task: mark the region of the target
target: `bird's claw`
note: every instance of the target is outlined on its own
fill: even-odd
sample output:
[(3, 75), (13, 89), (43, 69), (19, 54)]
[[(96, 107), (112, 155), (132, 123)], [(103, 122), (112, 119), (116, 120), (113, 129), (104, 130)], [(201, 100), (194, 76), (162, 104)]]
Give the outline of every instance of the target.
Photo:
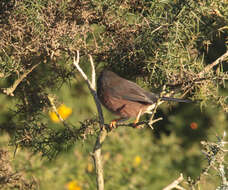
[(116, 126), (117, 121), (114, 120), (113, 122), (112, 120), (109, 126), (109, 127), (111, 130), (117, 127)]
[(135, 120), (133, 124), (133, 127), (137, 129), (139, 129), (143, 128), (143, 125), (139, 125), (138, 122), (138, 120)]
[(141, 129), (145, 126), (141, 125), (138, 125), (136, 122), (135, 124), (134, 122), (133, 127), (137, 129)]

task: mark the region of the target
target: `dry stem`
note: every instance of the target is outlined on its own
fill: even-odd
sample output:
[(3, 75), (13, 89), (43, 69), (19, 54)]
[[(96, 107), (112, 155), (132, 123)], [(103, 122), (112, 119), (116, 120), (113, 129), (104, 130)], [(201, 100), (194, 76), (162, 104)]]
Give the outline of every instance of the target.
[(170, 190), (176, 188), (174, 189), (184, 190), (186, 190), (182, 187), (178, 185), (184, 180), (183, 175), (184, 174), (180, 174), (180, 177), (164, 188), (162, 189), (165, 190)]
[(34, 70), (40, 63), (34, 65), (29, 69), (27, 70), (14, 82), (12, 86), (4, 89), (3, 90), (4, 93), (10, 96), (14, 96), (13, 92), (14, 92), (18, 85), (22, 82), (24, 78), (26, 78), (28, 74)]
[(48, 98), (53, 110), (59, 119), (63, 124), (65, 126), (67, 126), (64, 119), (62, 117), (58, 112), (54, 102), (54, 98), (49, 95), (48, 94)]
[(97, 189), (100, 190), (104, 190), (104, 185), (103, 170), (101, 152), (101, 148), (104, 141), (107, 135), (107, 132), (104, 126), (104, 120), (100, 102), (99, 102), (96, 91), (96, 76), (94, 63), (91, 55), (89, 55), (91, 65), (92, 73), (92, 82), (89, 80), (87, 76), (84, 72), (79, 65), (79, 51), (77, 51), (77, 59), (76, 61), (74, 56), (74, 64), (77, 69), (83, 77), (85, 81), (86, 81), (92, 95), (96, 104), (97, 109), (99, 117), (100, 127), (101, 129), (97, 138), (92, 155), (94, 162), (96, 171), (97, 179)]
[[(122, 127), (138, 128), (140, 126), (145, 125), (143, 124), (151, 125), (163, 119), (162, 117), (155, 119), (150, 122), (146, 121), (142, 121), (135, 124), (136, 123), (120, 123), (116, 124), (116, 128), (120, 127), (124, 126)], [(109, 124), (105, 124), (106, 130), (108, 131), (110, 130), (110, 126)]]
[(218, 58), (212, 63), (208, 65), (198, 74), (199, 76), (200, 77), (201, 77), (215, 66), (217, 65), (227, 57), (228, 57), (228, 51), (226, 52), (221, 56)]
[(159, 118), (155, 120), (153, 120), (155, 114), (159, 105), (163, 103), (163, 101), (161, 101), (160, 97), (162, 97), (165, 92), (165, 90), (166, 86), (164, 86), (162, 91), (159, 96), (159, 97), (156, 102), (155, 107), (153, 110), (152, 114), (149, 121), (149, 125), (152, 130), (153, 128), (152, 124), (153, 124), (158, 121), (163, 119), (164, 118)]

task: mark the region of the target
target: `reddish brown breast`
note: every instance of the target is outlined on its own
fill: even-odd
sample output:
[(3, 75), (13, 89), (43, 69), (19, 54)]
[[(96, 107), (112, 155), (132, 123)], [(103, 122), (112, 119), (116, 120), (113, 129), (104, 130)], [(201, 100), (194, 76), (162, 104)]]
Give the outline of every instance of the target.
[(99, 98), (101, 102), (107, 109), (113, 113), (122, 117), (125, 118), (137, 117), (138, 114), (141, 109), (142, 109), (142, 113), (144, 113), (149, 105), (145, 105), (138, 102), (131, 101), (123, 99), (119, 99), (115, 97), (108, 93), (103, 92), (105, 93), (100, 94), (100, 96)]

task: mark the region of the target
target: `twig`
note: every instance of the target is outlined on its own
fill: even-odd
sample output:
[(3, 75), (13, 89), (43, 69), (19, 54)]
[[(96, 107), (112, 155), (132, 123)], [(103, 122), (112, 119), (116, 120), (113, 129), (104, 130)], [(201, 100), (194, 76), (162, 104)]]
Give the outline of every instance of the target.
[(162, 189), (165, 190), (170, 190), (175, 188), (181, 190), (186, 190), (182, 187), (178, 185), (184, 180), (183, 175), (184, 174), (180, 174), (180, 177), (164, 188)]
[[(137, 128), (137, 126), (141, 126), (141, 125), (145, 124), (149, 125), (147, 124), (151, 125), (163, 119), (161, 116), (160, 118), (158, 118), (154, 120), (151, 121), (151, 123), (146, 121), (142, 121), (135, 124), (136, 123), (128, 123), (124, 124), (126, 123), (122, 123), (116, 124), (117, 129), (119, 127), (125, 126), (123, 127), (128, 127)], [(105, 123), (105, 126), (108, 130), (110, 127), (110, 125), (106, 124)]]
[(151, 32), (152, 35), (154, 33), (164, 26), (166, 25), (162, 25), (158, 27)]
[(93, 88), (95, 88), (89, 80), (87, 76), (84, 72), (79, 65), (79, 51), (77, 51), (77, 60), (75, 60), (75, 56), (73, 62), (73, 63), (84, 79), (87, 83), (88, 86), (90, 90), (93, 89), (91, 90), (96, 90)]
[(91, 55), (89, 55), (91, 65), (92, 73), (92, 82), (90, 81), (84, 72), (79, 65), (79, 51), (77, 51), (77, 57), (76, 61), (74, 56), (74, 61), (73, 63), (84, 79), (87, 83), (88, 87), (89, 88), (92, 95), (96, 104), (97, 109), (99, 117), (100, 127), (100, 131), (97, 137), (96, 141), (92, 155), (94, 162), (96, 171), (97, 179), (97, 189), (100, 190), (104, 190), (104, 185), (103, 170), (101, 154), (101, 148), (104, 141), (107, 135), (107, 131), (104, 125), (104, 121), (103, 114), (101, 107), (101, 105), (98, 99), (96, 91), (95, 69), (93, 60)]
[(166, 85), (165, 87), (164, 85), (162, 92), (160, 94), (158, 99), (157, 100), (151, 116), (149, 121), (149, 125), (152, 130), (153, 128), (152, 124), (153, 124), (158, 121), (163, 119), (164, 118), (159, 118), (155, 120), (153, 120), (154, 116), (159, 105), (163, 103), (163, 101), (161, 101), (161, 98), (165, 92)]
[(164, 118), (159, 118), (155, 120), (153, 120), (154, 117), (158, 107), (163, 101), (160, 100), (160, 98), (156, 101), (155, 106), (153, 110), (152, 114), (149, 121), (149, 125), (152, 130), (153, 130), (153, 126), (152, 125), (156, 122), (163, 119)]
[(161, 117), (158, 118), (151, 121), (150, 122), (149, 124), (152, 126), (153, 124), (161, 120), (163, 120), (163, 118)]
[[(204, 74), (211, 70), (214, 67), (220, 63), (227, 57), (228, 57), (228, 51), (226, 52), (221, 56), (215, 60), (215, 61), (208, 65), (199, 73), (191, 80), (187, 81), (184, 82), (187, 83), (191, 82), (191, 84), (192, 84), (203, 81), (208, 80), (210, 80), (210, 78), (206, 77), (204, 77)], [(176, 87), (183, 85), (183, 81), (175, 84), (165, 84), (168, 86), (173, 88)]]
[(201, 77), (215, 66), (217, 65), (222, 61), (228, 56), (228, 51), (225, 53), (214, 61), (214, 62), (208, 65), (198, 74), (199, 76), (200, 77)]
[(87, 83), (88, 87), (90, 90), (91, 94), (92, 94), (95, 101), (99, 116), (99, 119), (101, 127), (103, 126), (104, 122), (103, 113), (101, 107), (101, 105), (98, 99), (96, 91), (96, 84), (95, 77), (96, 77), (95, 73), (95, 69), (92, 57), (93, 56), (89, 55), (90, 59), (90, 61), (92, 69), (92, 82), (89, 80), (87, 76), (84, 72), (79, 65), (79, 51), (77, 51), (77, 59), (76, 61), (74, 56), (74, 61), (73, 63), (84, 79)]
[(91, 55), (89, 54), (90, 61), (91, 65), (92, 73), (92, 85), (95, 89), (96, 85), (96, 75), (94, 63)]
[(49, 95), (48, 94), (48, 98), (50, 103), (52, 107), (52, 108), (59, 119), (63, 124), (64, 126), (68, 126), (67, 125), (65, 122), (65, 121), (58, 112), (54, 102), (54, 98)]
[(22, 82), (24, 78), (26, 78), (28, 74), (34, 70), (40, 63), (39, 61), (39, 63), (34, 65), (29, 69), (22, 74), (13, 84), (11, 87), (5, 88), (3, 89), (3, 93), (4, 93), (10, 96), (14, 96), (13, 92), (14, 92), (18, 85)]

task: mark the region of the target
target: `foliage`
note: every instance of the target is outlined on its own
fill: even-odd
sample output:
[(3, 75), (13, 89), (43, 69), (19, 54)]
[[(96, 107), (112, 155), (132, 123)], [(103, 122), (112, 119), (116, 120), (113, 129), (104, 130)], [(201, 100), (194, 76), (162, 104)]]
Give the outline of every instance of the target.
[[(123, 129), (110, 133), (110, 138), (104, 146), (104, 151), (109, 153), (112, 161), (117, 162), (116, 166), (110, 163), (105, 167), (107, 184), (108, 189), (119, 188), (142, 189), (143, 185), (149, 188), (154, 187), (158, 189), (164, 187), (176, 172), (183, 172), (194, 177), (199, 176), (202, 162), (201, 158), (199, 141), (210, 138), (212, 133), (222, 133), (226, 128), (228, 107), (226, 81), (228, 77), (227, 68), (227, 59), (223, 59), (211, 69), (207, 68), (227, 51), (228, 21), (228, 8), (226, 0), (210, 0), (206, 1), (188, 0), (155, 0), (151, 1), (127, 0), (121, 1), (111, 0), (107, 1), (93, 0), (37, 0), (1, 0), (0, 5), (0, 73), (2, 93), (0, 97), (0, 128), (2, 133), (8, 132), (10, 144), (22, 148), (28, 148), (32, 152), (53, 159), (83, 142), (91, 150), (90, 142), (96, 137), (98, 129), (98, 121), (92, 101), (79, 75), (75, 73), (72, 63), (76, 50), (80, 51), (80, 64), (89, 74), (88, 54), (92, 54), (98, 73), (104, 66), (131, 80), (137, 81), (140, 85), (158, 92), (165, 84), (167, 93), (188, 97), (195, 101), (195, 105), (173, 105), (171, 112), (167, 105), (162, 105), (156, 116), (161, 116), (165, 119), (161, 122), (157, 123), (153, 132), (146, 129), (142, 132), (136, 132), (129, 129)], [(53, 113), (60, 105), (66, 105), (72, 108), (72, 114), (66, 122), (53, 124), (50, 120), (48, 113)], [(95, 187), (90, 178), (95, 174), (92, 171), (88, 178), (87, 189)], [(81, 171), (77, 165), (86, 161), (82, 159), (74, 166)], [(151, 164), (158, 166), (146, 168), (145, 164)], [(108, 182), (109, 178), (114, 178), (114, 183)], [(120, 175), (115, 167), (120, 167)], [(49, 98), (56, 94), (53, 101)], [(133, 178), (136, 171), (140, 174)], [(164, 171), (171, 175), (164, 176)], [(110, 115), (106, 114), (106, 122)], [(68, 115), (64, 119), (68, 117), (71, 110), (68, 110)], [(142, 178), (146, 174), (147, 178)]]

